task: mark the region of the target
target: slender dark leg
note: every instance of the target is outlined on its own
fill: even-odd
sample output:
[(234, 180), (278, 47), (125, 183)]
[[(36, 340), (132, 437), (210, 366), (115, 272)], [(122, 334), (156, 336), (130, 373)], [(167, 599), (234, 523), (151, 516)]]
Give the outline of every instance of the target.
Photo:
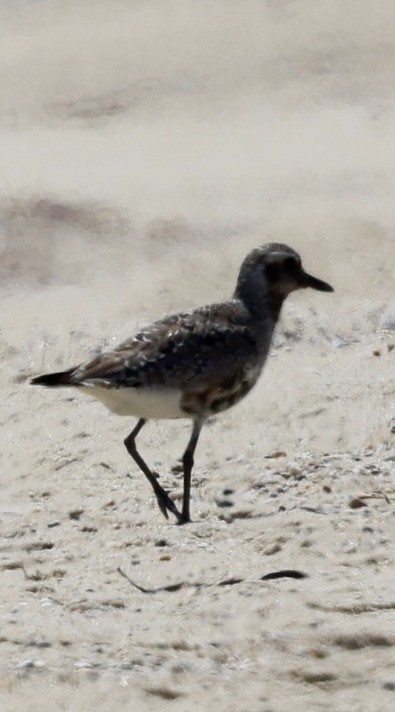
[(194, 458), (193, 457), (201, 430), (205, 420), (199, 417), (194, 420), (193, 425), (192, 433), (186, 449), (182, 458), (184, 470), (184, 480), (183, 503), (181, 515), (179, 519), (179, 524), (183, 524), (190, 521), (190, 497), (191, 475), (194, 462)]
[(137, 450), (135, 441), (137, 436), (146, 422), (146, 419), (140, 418), (135, 427), (129, 435), (124, 441), (124, 443), (130, 455), (147, 478), (151, 485), (155, 494), (161, 511), (166, 518), (168, 518), (168, 510), (174, 514), (181, 521), (182, 516), (174, 503), (163, 488), (159, 484), (157, 480)]

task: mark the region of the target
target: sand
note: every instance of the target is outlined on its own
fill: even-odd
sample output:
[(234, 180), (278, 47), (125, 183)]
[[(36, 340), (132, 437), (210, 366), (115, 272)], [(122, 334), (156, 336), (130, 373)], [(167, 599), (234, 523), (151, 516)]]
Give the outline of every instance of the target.
[[(3, 62), (0, 120), (2, 191), (0, 201), (1, 379), (4, 396), (0, 405), (2, 480), (0, 504), (1, 559), (0, 709), (14, 712), (102, 710), (256, 712), (315, 711), (390, 712), (395, 706), (394, 441), (395, 302), (394, 297), (395, 54), (393, 2), (385, 1), (206, 0), (37, 2), (0, 5), (0, 34)], [(29, 376), (66, 367), (118, 342), (143, 324), (167, 312), (218, 300), (231, 294), (241, 259), (251, 247), (275, 239), (299, 249), (307, 269), (336, 287), (334, 295), (305, 291), (288, 299), (265, 372), (254, 391), (240, 405), (208, 423), (199, 442), (193, 479), (192, 524), (180, 528), (161, 516), (147, 484), (122, 445), (134, 422), (111, 415), (100, 404), (67, 390), (54, 392), (29, 387)], [(183, 483), (176, 466), (189, 434), (189, 422), (150, 422), (140, 437), (140, 449), (177, 500)], [(304, 574), (304, 578), (261, 578), (288, 569)]]

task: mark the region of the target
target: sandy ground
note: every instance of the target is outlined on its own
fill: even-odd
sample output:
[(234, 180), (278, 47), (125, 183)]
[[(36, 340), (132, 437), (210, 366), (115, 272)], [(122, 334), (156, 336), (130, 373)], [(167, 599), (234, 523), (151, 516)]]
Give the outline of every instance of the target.
[[(1, 551), (0, 708), (11, 712), (103, 710), (255, 712), (316, 711), (390, 712), (395, 707), (394, 438), (395, 301), (394, 284), (395, 7), (392, 0), (298, 0), (207, 0), (43, 2), (0, 4), (0, 34), (3, 68), (0, 89), (1, 196), (0, 200), (1, 378), (4, 396), (0, 405), (2, 480), (0, 504)], [(308, 270), (335, 285), (335, 295), (306, 292), (291, 297), (285, 306), (272, 354), (257, 388), (242, 404), (211, 422), (202, 433), (193, 479), (192, 524), (180, 528), (164, 520), (122, 444), (133, 423), (107, 413), (100, 404), (66, 391), (50, 392), (28, 386), (27, 376), (71, 365), (131, 334), (140, 325), (166, 312), (220, 299), (232, 291), (240, 261), (251, 247), (271, 239), (287, 242), (300, 251)], [(182, 489), (176, 465), (188, 438), (188, 422), (151, 422), (141, 435), (141, 450), (177, 499)], [(264, 575), (284, 569), (296, 569), (307, 577), (261, 580)]]

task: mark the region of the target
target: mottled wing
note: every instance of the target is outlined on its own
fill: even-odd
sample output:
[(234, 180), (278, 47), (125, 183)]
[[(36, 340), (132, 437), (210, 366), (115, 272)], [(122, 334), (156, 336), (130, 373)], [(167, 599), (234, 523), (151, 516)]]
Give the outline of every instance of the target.
[(218, 381), (228, 382), (235, 378), (250, 363), (255, 363), (257, 356), (256, 343), (247, 326), (225, 323), (214, 323), (203, 314), (192, 314), (180, 314), (157, 322), (147, 329), (140, 332), (113, 351), (101, 355), (87, 363), (83, 364), (74, 371), (72, 378), (73, 383), (98, 383), (108, 387), (174, 387), (199, 391)]

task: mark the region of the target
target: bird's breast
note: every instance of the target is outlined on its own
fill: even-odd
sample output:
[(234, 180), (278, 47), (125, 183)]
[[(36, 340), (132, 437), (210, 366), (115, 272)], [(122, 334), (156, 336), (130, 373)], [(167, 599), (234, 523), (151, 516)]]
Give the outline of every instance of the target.
[(182, 410), (187, 414), (192, 415), (203, 414), (205, 415), (216, 414), (226, 410), (239, 402), (252, 388), (255, 384), (261, 371), (262, 365), (258, 364), (254, 367), (238, 369), (232, 376), (222, 380), (218, 380), (215, 384), (207, 384), (207, 388), (199, 388), (199, 390), (187, 390), (182, 394), (181, 403)]

